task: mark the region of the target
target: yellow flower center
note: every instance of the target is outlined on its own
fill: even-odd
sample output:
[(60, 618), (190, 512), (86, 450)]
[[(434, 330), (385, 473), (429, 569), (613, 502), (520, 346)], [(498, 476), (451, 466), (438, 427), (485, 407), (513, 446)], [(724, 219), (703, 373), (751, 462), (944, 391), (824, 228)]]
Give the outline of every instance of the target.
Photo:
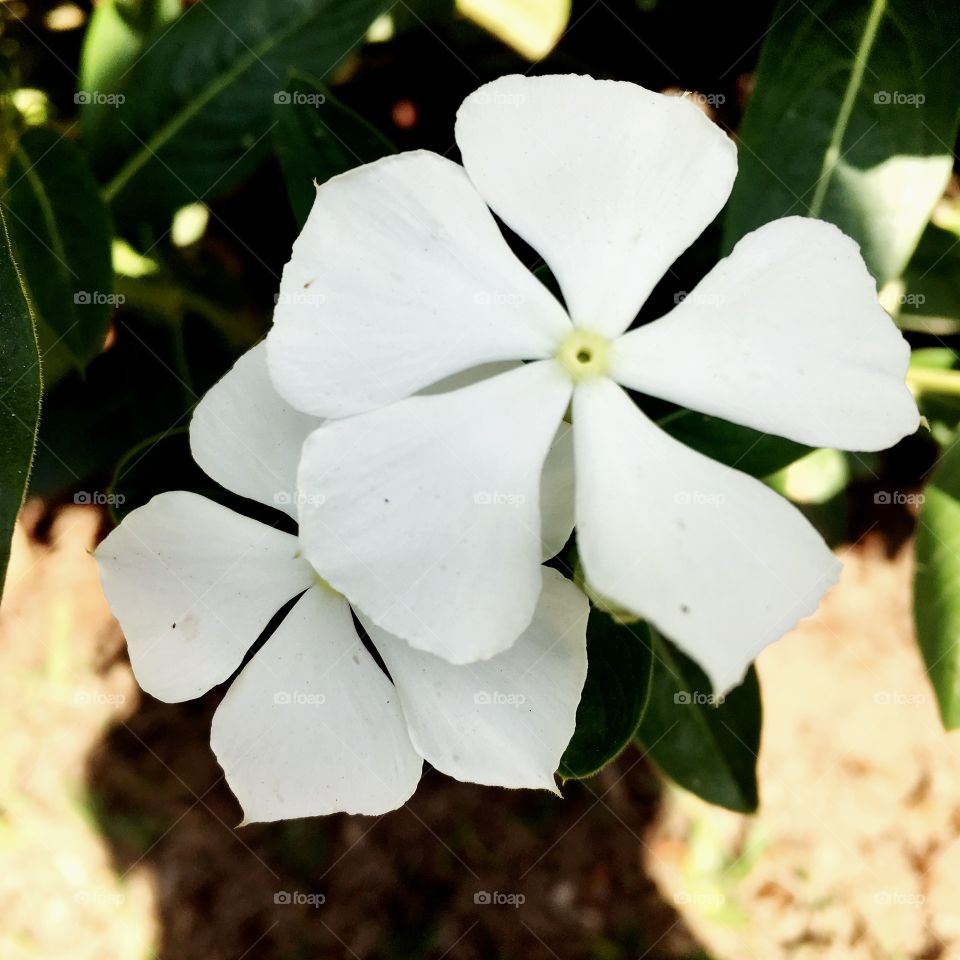
[(610, 350), (610, 340), (601, 334), (587, 330), (578, 329), (571, 332), (560, 344), (556, 353), (557, 358), (575, 382), (592, 377), (605, 375), (608, 370)]

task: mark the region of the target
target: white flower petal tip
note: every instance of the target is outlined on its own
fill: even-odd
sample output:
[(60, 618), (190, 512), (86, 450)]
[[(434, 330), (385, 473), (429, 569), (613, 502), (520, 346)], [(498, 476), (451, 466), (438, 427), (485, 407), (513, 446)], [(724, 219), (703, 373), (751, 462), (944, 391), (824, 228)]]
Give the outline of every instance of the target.
[(194, 698), (227, 679), (238, 667), (247, 651), (281, 606), (313, 583), (313, 573), (299, 554), (296, 538), (243, 516), (196, 494), (178, 491), (161, 494), (128, 515), (95, 551), (104, 593), (125, 635), (134, 674), (143, 690), (162, 701), (176, 702)]
[(306, 592), (230, 688), (214, 717), (210, 743), (244, 812), (244, 823), (265, 822), (342, 812), (377, 816), (402, 806), (412, 795), (421, 776), (422, 760), (410, 744), (395, 689), (360, 642), (346, 600), (316, 586)]
[(876, 287), (855, 242), (829, 222), (793, 216), (770, 223), (745, 236), (681, 303), (663, 318), (626, 334), (612, 346), (611, 377), (626, 386), (709, 414), (813, 446), (862, 451), (884, 450), (917, 430), (920, 420), (916, 402), (905, 383), (910, 347), (877, 300)]
[(798, 510), (760, 481), (716, 462), (678, 443), (648, 420), (619, 387), (609, 380), (595, 380), (578, 387), (574, 397), (574, 418), (578, 544), (586, 578), (591, 586), (618, 606), (644, 617), (701, 665), (719, 693), (736, 684), (762, 649), (783, 636), (801, 619), (813, 613), (827, 589), (836, 582), (841, 565), (820, 536)]
[(301, 546), (316, 571), (377, 625), (420, 649), (460, 664), (491, 657), (510, 647), (531, 621), (541, 589), (540, 475), (553, 438), (570, 398), (571, 384), (551, 360), (530, 364), (445, 395), (414, 397), (374, 412), (325, 424), (305, 441), (299, 476)]
[(491, 208), (547, 261), (560, 286), (574, 323), (614, 337), (627, 328), (657, 282), (676, 259), (702, 232), (725, 204), (736, 174), (736, 148), (732, 140), (689, 100), (658, 94), (631, 83), (571, 75), (530, 77), (512, 75), (487, 83), (466, 98), (458, 112), (455, 133), (468, 175)]
[(463, 781), (510, 788), (543, 789), (560, 796), (554, 774), (575, 729), (576, 713), (587, 671), (586, 632), (589, 605), (581, 590), (553, 569), (542, 568), (542, 591), (532, 623), (509, 650), (483, 662), (459, 666), (415, 649), (361, 617), (395, 682), (413, 745), (422, 756), (441, 772)]
[(281, 510), (296, 519), (296, 471), (302, 444), (307, 435), (320, 425), (320, 420), (294, 410), (277, 394), (268, 375), (265, 344), (261, 343), (242, 355), (231, 370), (207, 392), (195, 409), (190, 426), (190, 441), (193, 457), (206, 474), (228, 490)]
[(387, 157), (334, 178), (319, 188), (314, 206), (285, 269), (268, 344), (268, 362), (276, 387), (296, 408), (321, 416), (339, 417), (368, 410), (405, 397), (462, 370), (493, 361), (546, 358), (551, 355), (554, 342), (571, 326), (560, 304), (511, 252), (490, 212), (459, 165), (424, 150)]

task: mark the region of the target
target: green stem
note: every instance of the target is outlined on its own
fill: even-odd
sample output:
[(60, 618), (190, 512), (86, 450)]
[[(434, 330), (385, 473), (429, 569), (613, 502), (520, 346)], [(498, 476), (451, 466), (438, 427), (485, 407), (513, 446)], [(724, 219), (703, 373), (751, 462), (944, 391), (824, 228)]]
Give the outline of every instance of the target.
[(911, 367), (907, 374), (907, 384), (915, 395), (928, 394), (952, 395), (960, 396), (960, 370), (927, 368), (923, 367)]

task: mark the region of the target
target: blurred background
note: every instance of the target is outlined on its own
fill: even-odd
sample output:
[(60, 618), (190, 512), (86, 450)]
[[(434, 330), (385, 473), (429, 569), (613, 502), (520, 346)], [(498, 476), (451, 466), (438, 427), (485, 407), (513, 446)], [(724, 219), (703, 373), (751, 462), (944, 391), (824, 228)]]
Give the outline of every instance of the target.
[[(44, 400), (27, 499), (13, 536), (0, 625), (0, 958), (204, 960), (351, 958), (703, 958), (960, 959), (960, 757), (955, 736), (960, 625), (960, 465), (952, 455), (960, 413), (960, 202), (955, 160), (960, 79), (960, 13), (925, 0), (722, 3), (684, 0), (222, 0), (114, 0), (110, 2), (0, 2), (0, 203), (36, 317)], [(241, 814), (208, 747), (209, 724), (223, 688), (189, 704), (165, 705), (138, 691), (89, 553), (121, 515), (167, 488), (195, 489), (223, 500), (191, 463), (185, 432), (195, 402), (267, 330), (281, 271), (319, 180), (396, 149), (428, 148), (456, 159), (452, 122), (462, 98), (485, 81), (509, 73), (590, 73), (689, 97), (739, 141), (741, 176), (727, 210), (658, 286), (638, 322), (666, 313), (743, 233), (776, 216), (807, 213), (835, 221), (860, 242), (885, 304), (915, 348), (911, 379), (929, 426), (882, 456), (805, 450), (717, 422), (668, 427), (687, 442), (770, 482), (800, 506), (845, 559), (845, 574), (819, 612), (760, 658), (756, 685), (729, 707), (698, 712), (695, 747), (678, 759), (662, 717), (636, 717), (598, 775), (566, 781), (563, 798), (459, 784), (429, 769), (411, 803), (381, 819), (344, 816), (236, 829)], [(30, 383), (0, 383), (5, 405)], [(538, 259), (514, 238), (531, 269)]]

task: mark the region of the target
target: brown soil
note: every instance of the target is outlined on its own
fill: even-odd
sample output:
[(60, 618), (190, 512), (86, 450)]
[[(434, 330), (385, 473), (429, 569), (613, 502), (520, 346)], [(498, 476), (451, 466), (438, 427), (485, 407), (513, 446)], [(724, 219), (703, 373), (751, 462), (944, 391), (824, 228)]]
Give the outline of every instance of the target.
[[(762, 813), (752, 819), (713, 809), (660, 784), (637, 751), (630, 751), (592, 782), (568, 785), (565, 799), (458, 784), (430, 771), (408, 807), (382, 818), (346, 817), (234, 829), (241, 815), (206, 744), (217, 692), (196, 703), (170, 706), (138, 694), (89, 556), (103, 520), (93, 508), (67, 507), (42, 524), (40, 506), (31, 504), (18, 531), (0, 625), (0, 850), (0, 958), (212, 960), (330, 958), (667, 958), (705, 956), (721, 958), (960, 958), (960, 767), (955, 738), (942, 734), (910, 631), (908, 552), (891, 561), (872, 543), (847, 553), (844, 578), (818, 615), (760, 658), (767, 721), (761, 755)], [(483, 891), (523, 903), (482, 903)], [(324, 903), (283, 903), (283, 893)]]

